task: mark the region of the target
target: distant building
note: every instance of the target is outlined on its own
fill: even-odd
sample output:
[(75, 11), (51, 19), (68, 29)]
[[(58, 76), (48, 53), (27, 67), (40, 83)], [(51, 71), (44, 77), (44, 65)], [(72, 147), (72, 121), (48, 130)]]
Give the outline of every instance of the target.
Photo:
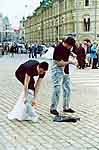
[(2, 14), (0, 14), (0, 42), (10, 41), (14, 41), (15, 39), (15, 33), (11, 25), (8, 17), (6, 15), (4, 18)]
[(82, 40), (86, 38), (88, 38), (92, 40), (99, 40), (99, 0), (43, 0), (41, 3), (40, 7), (38, 7), (35, 11), (32, 16), (27, 17), (26, 21), (25, 22), (25, 39), (31, 42), (37, 42), (50, 43), (55, 42), (62, 39), (64, 36), (68, 36), (69, 35), (73, 36), (78, 40)]
[(19, 26), (20, 30), (20, 36), (19, 34), (20, 40), (21, 42), (25, 42), (25, 29), (24, 25), (25, 19), (24, 16), (20, 22), (20, 28)]
[(11, 26), (11, 25), (7, 16), (6, 15), (3, 19), (3, 41), (11, 41), (12, 40), (12, 36), (11, 38), (13, 32)]
[(2, 42), (3, 38), (3, 17), (1, 13), (0, 14), (0, 42)]

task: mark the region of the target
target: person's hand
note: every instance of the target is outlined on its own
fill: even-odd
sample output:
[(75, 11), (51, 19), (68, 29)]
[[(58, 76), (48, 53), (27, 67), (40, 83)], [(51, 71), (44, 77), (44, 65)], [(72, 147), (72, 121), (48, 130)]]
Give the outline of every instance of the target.
[(78, 62), (76, 61), (70, 61), (69, 64), (74, 64), (72, 65), (78, 66)]
[(38, 106), (37, 105), (37, 101), (35, 100), (33, 100), (32, 105), (34, 107)]
[(69, 58), (69, 64), (74, 64), (72, 65), (78, 66), (78, 62), (76, 58), (75, 59), (71, 58)]
[(68, 62), (69, 61), (65, 62), (62, 60), (60, 61), (56, 61), (56, 62), (59, 68), (60, 67), (64, 67), (70, 63)]
[(79, 63), (78, 65), (78, 60), (76, 60), (75, 64), (78, 68)]

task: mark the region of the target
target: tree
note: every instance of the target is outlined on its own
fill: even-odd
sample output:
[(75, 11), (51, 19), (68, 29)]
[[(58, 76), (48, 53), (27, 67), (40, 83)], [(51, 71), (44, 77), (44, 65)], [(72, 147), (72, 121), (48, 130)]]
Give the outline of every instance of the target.
[(52, 7), (53, 3), (53, 0), (43, 0), (41, 3), (41, 7), (45, 8)]

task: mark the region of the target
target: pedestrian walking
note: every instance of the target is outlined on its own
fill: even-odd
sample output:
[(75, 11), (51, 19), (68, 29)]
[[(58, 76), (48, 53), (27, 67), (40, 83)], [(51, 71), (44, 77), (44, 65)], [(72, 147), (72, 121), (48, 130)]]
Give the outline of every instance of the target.
[(34, 44), (30, 47), (29, 48), (29, 58), (32, 58), (30, 57), (34, 58), (34, 53), (35, 45)]
[(32, 50), (31, 46), (29, 44), (29, 58), (31, 58)]
[[(38, 117), (37, 113), (34, 111), (33, 107), (35, 106), (37, 98), (37, 96), (40, 86), (41, 82), (45, 75), (48, 69), (48, 64), (47, 62), (43, 62), (39, 63), (38, 61), (34, 60), (30, 60), (26, 62), (25, 63), (20, 65), (18, 69), (16, 70), (15, 74), (17, 79), (22, 83), (23, 87), (23, 89), (18, 102), (17, 103), (11, 113), (8, 114), (8, 118), (10, 119), (27, 120), (29, 118), (31, 118), (32, 121), (37, 121)], [(32, 96), (33, 97), (31, 101), (30, 102), (27, 98), (29, 93), (30, 92)], [(36, 83), (35, 82), (34, 77), (37, 76), (38, 76), (38, 79)], [(21, 113), (21, 118), (20, 116)]]
[(91, 47), (92, 45), (90, 41), (88, 41), (87, 46), (86, 59), (87, 63), (87, 67), (90, 67), (91, 65)]
[(95, 40), (91, 48), (91, 53), (92, 65), (92, 69), (98, 69), (97, 64), (97, 44)]
[[(84, 41), (82, 45), (82, 47), (83, 47), (85, 51), (85, 55), (87, 55), (88, 44), (87, 41)], [(86, 58), (85, 60), (85, 67), (89, 66), (88, 65), (88, 62)]]
[(37, 58), (37, 54), (38, 46), (36, 43), (34, 46), (34, 57)]
[(13, 43), (10, 49), (11, 56), (14, 57), (15, 49), (15, 45)]
[(97, 58), (98, 68), (99, 66), (99, 44), (97, 47)]
[(86, 56), (85, 53), (85, 49), (83, 48), (81, 42), (80, 45), (77, 51), (77, 57), (79, 68), (80, 69), (84, 69), (85, 67), (85, 60)]
[(71, 90), (70, 85), (69, 68), (69, 64), (75, 64), (77, 63), (73, 61), (69, 61), (69, 57), (71, 52), (71, 48), (75, 45), (75, 40), (71, 37), (66, 38), (68, 39), (64, 39), (62, 43), (61, 43), (57, 46), (55, 48), (53, 56), (53, 64), (51, 70), (52, 74), (52, 78), (53, 84), (54, 89), (52, 97), (52, 101), (50, 109), (50, 113), (55, 115), (59, 115), (58, 111), (57, 110), (58, 105), (59, 101), (60, 92), (61, 86), (61, 79), (62, 81), (63, 97), (63, 112), (65, 112), (74, 113), (75, 111), (70, 108), (70, 96)]

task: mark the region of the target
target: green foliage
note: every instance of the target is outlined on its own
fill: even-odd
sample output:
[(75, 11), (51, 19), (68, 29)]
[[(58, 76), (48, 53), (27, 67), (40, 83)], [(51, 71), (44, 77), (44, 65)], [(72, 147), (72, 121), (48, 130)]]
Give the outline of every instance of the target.
[(41, 7), (43, 8), (47, 8), (52, 7), (53, 3), (53, 0), (43, 0), (41, 3)]

